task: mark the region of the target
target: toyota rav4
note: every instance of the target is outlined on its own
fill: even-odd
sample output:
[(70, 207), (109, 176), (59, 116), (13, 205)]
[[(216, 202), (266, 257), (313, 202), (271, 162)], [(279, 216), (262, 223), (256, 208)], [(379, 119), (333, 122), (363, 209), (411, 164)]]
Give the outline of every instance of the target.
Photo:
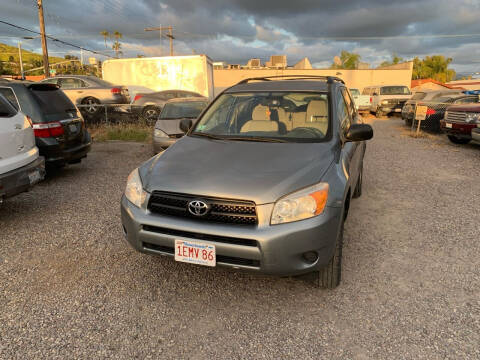
[(150, 159), (130, 174), (121, 204), (121, 216), (126, 239), (137, 250), (144, 253), (172, 256), (177, 261), (209, 266), (219, 265), (283, 276), (311, 273), (319, 286), (334, 288), (340, 283), (344, 220), (347, 216), (351, 199), (362, 194), (363, 161), (367, 140), (373, 136), (372, 127), (360, 122), (353, 100), (343, 81), (335, 77), (282, 76), (244, 80), (222, 92), (202, 113), (194, 123), (189, 119), (182, 120), (181, 127), (186, 135), (162, 153)]

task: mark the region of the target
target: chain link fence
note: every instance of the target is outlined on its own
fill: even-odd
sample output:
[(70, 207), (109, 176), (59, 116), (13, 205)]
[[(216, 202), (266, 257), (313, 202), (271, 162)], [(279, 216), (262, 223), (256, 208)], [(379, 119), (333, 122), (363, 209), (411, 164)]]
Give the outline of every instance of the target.
[(135, 106), (128, 104), (81, 104), (77, 106), (83, 117), (87, 126), (97, 125), (130, 124), (134, 124), (149, 125), (153, 126), (158, 118), (159, 112), (152, 114), (148, 114), (149, 116), (143, 111), (143, 107)]

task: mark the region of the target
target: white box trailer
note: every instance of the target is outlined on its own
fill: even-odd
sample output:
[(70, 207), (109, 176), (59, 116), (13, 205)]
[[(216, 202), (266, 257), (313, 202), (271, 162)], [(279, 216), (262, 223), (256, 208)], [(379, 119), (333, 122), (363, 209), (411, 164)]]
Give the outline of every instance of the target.
[(208, 98), (213, 98), (214, 94), (213, 73), (213, 67), (211, 59), (204, 55), (192, 55), (190, 56), (176, 56), (156, 57), (134, 58), (107, 60), (102, 63), (102, 75), (103, 79), (112, 83), (127, 86), (133, 100), (136, 92), (151, 92), (167, 90), (186, 90), (196, 92)]

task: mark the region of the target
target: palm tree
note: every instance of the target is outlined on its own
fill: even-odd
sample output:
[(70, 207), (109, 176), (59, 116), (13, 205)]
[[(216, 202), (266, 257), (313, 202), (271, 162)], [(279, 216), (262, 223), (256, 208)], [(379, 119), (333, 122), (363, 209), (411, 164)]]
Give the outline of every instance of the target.
[(115, 38), (117, 41), (121, 38), (122, 38), (123, 34), (118, 31), (115, 31), (113, 34)]
[(119, 56), (119, 54), (122, 54), (121, 47), (121, 43), (117, 40), (116, 39), (112, 46), (112, 49), (115, 51), (117, 59)]
[(105, 46), (107, 49), (107, 45), (106, 41), (107, 37), (109, 37), (110, 34), (109, 33), (107, 30), (104, 30), (99, 33), (104, 37)]

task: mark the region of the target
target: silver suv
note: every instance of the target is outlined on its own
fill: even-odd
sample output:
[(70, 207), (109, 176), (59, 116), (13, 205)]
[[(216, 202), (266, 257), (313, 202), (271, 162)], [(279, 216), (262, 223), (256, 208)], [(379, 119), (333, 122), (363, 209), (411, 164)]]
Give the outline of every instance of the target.
[(340, 283), (344, 221), (347, 217), (351, 197), (360, 197), (362, 189), (363, 159), (367, 140), (373, 136), (372, 128), (366, 124), (361, 124), (351, 96), (342, 80), (332, 77), (282, 77), (247, 79), (224, 91), (209, 105), (193, 125), (190, 119), (182, 120), (181, 127), (186, 135), (162, 153), (150, 159), (130, 174), (121, 204), (121, 216), (126, 238), (135, 249), (144, 253), (172, 256), (177, 261), (208, 266), (220, 265), (280, 276), (312, 273), (319, 286), (334, 288)]

